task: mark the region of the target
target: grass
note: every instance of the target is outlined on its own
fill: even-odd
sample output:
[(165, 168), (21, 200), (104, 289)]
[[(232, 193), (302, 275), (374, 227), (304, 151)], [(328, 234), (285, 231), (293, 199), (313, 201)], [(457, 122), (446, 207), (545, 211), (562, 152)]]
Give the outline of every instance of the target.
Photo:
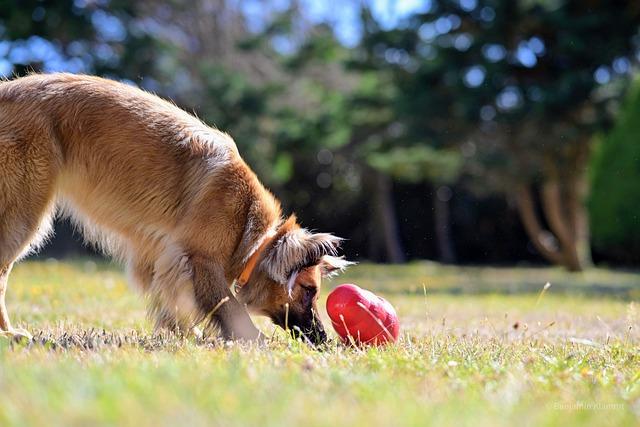
[[(595, 269), (581, 274), (570, 274), (554, 269), (457, 268), (422, 262), (401, 267), (361, 265), (354, 268), (338, 282), (352, 282), (384, 294), (397, 308), (403, 327), (399, 344), (385, 348), (350, 349), (334, 342), (326, 352), (316, 352), (299, 342), (290, 340), (262, 319), (259, 326), (274, 338), (267, 348), (224, 344), (202, 344), (168, 335), (151, 335), (142, 300), (129, 290), (119, 268), (90, 261), (68, 262), (27, 262), (16, 267), (10, 279), (8, 306), (14, 322), (36, 334), (32, 344), (16, 344), (0, 339), (0, 426), (46, 425), (50, 426), (101, 425), (136, 426), (180, 425), (189, 426), (294, 425), (315, 426), (506, 425), (637, 425), (640, 421), (640, 310), (634, 302), (640, 289), (640, 274)], [(538, 295), (548, 280), (552, 285), (540, 300)]]

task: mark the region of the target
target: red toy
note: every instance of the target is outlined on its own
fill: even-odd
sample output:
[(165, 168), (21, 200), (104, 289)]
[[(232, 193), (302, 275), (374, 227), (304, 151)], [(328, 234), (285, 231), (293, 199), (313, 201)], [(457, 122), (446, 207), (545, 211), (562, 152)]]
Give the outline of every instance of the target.
[(327, 311), (335, 330), (345, 343), (366, 344), (386, 344), (397, 340), (399, 333), (399, 321), (394, 308), (387, 300), (357, 286), (353, 284), (342, 284), (337, 287), (329, 294), (326, 305)]

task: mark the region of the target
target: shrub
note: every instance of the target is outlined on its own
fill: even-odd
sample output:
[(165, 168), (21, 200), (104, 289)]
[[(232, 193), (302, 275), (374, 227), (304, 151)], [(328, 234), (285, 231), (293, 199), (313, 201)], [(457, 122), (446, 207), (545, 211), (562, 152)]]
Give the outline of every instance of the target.
[(591, 165), (591, 195), (589, 203), (591, 225), (594, 248), (599, 252), (606, 253), (619, 261), (634, 262), (640, 260), (640, 78), (634, 82), (612, 131), (601, 139), (596, 146)]

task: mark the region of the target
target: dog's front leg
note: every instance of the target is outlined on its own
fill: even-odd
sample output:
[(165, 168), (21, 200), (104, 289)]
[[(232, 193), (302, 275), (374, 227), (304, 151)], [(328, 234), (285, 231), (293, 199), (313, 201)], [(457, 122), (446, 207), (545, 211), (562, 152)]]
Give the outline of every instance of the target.
[(212, 314), (212, 319), (218, 324), (225, 339), (238, 339), (246, 341), (252, 341), (263, 342), (265, 339), (264, 335), (256, 328), (246, 309), (235, 297), (229, 289), (225, 289), (225, 295), (216, 306)]
[(193, 279), (196, 301), (200, 309), (220, 327), (223, 338), (235, 340), (262, 341), (264, 337), (253, 323), (246, 309), (235, 297), (230, 290), (223, 271), (221, 267), (215, 263), (198, 257), (192, 257)]

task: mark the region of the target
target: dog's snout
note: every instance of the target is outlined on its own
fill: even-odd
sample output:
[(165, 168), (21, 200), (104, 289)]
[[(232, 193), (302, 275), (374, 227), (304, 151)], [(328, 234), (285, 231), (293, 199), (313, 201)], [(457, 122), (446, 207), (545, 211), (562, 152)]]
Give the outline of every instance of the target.
[(320, 322), (318, 324), (311, 328), (306, 331), (303, 331), (305, 338), (314, 345), (320, 345), (326, 342), (327, 338), (326, 332), (325, 332), (324, 328)]
[(311, 310), (311, 312), (302, 315), (291, 312), (288, 316), (284, 313), (270, 316), (274, 323), (286, 330), (288, 330), (293, 338), (299, 338), (312, 345), (317, 346), (327, 342), (327, 336), (324, 327), (315, 310)]
[(327, 336), (322, 323), (314, 309), (312, 312), (312, 319), (310, 327), (305, 331), (303, 332), (306, 338), (314, 345), (319, 345), (325, 343), (327, 339)]

